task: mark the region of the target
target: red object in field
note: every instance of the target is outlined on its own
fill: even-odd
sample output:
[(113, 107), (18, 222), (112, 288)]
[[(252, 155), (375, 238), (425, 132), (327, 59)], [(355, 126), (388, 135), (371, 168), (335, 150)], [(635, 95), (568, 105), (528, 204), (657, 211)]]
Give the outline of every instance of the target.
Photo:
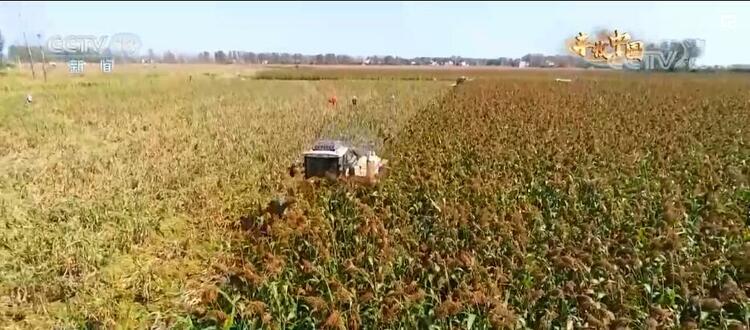
[(334, 106), (337, 104), (337, 100), (336, 96), (333, 96), (328, 99), (328, 103)]

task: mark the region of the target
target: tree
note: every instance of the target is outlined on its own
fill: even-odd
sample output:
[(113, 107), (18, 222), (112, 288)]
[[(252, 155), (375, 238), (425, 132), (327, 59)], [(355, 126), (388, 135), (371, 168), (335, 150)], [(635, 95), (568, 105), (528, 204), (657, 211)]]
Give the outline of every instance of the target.
[(279, 53), (275, 52), (274, 52), (270, 54), (269, 64), (270, 63), (278, 63), (280, 62), (279, 58), (280, 59)]
[(255, 53), (251, 52), (249, 52), (245, 54), (245, 62), (248, 63), (258, 63), (258, 57)]
[[(28, 47), (17, 45), (10, 45), (8, 49), (8, 57), (13, 59), (18, 58), (20, 61), (25, 62), (29, 61), (29, 50), (32, 54), (33, 58), (41, 58), (41, 52), (42, 50), (40, 46), (32, 46)], [(52, 58), (49, 59), (52, 60)]]
[(672, 72), (677, 71), (687, 71), (693, 68), (695, 60), (702, 55), (704, 43), (703, 40), (695, 39), (686, 39), (682, 40), (674, 40), (661, 42), (660, 44), (647, 44), (645, 48), (648, 54), (653, 57), (654, 67), (650, 67), (640, 66), (644, 70), (650, 69), (663, 70)]
[(210, 53), (207, 51), (205, 51), (198, 54), (198, 61), (202, 63), (209, 63), (210, 61)]
[(329, 53), (325, 55), (325, 59), (324, 60), (325, 64), (336, 64), (336, 55), (332, 53)]
[(370, 64), (374, 65), (378, 65), (382, 64), (382, 60), (379, 56), (375, 55), (371, 56), (370, 57)]
[(354, 62), (354, 61), (351, 56), (345, 55), (337, 55), (336, 58), (337, 63), (340, 64), (353, 64)]
[(293, 62), (292, 55), (288, 53), (281, 53), (280, 56), (280, 62), (283, 64), (292, 64)]
[(695, 66), (695, 60), (703, 54), (704, 44), (704, 40), (694, 39), (686, 39), (682, 41), (683, 58), (685, 69), (690, 70)]
[(542, 67), (544, 64), (544, 55), (542, 54), (526, 54), (520, 59), (523, 61), (527, 62), (530, 68), (531, 67)]
[(224, 64), (227, 63), (227, 56), (225, 52), (221, 50), (215, 52), (214, 55), (215, 62), (218, 63)]
[(268, 60), (271, 58), (269, 54), (267, 53), (259, 53), (257, 57), (258, 63), (262, 64), (271, 62)]
[(0, 65), (4, 64), (3, 63), (3, 55), (4, 43), (4, 39), (2, 33), (0, 33)]
[(148, 57), (150, 62), (151, 62), (155, 61), (155, 57), (156, 57), (154, 52), (153, 49), (149, 49), (148, 52)]
[(502, 57), (495, 59), (491, 59), (486, 62), (486, 65), (491, 66), (510, 66), (512, 60), (504, 57)]
[(175, 54), (170, 51), (166, 51), (163, 56), (163, 62), (166, 63), (177, 63), (177, 60)]

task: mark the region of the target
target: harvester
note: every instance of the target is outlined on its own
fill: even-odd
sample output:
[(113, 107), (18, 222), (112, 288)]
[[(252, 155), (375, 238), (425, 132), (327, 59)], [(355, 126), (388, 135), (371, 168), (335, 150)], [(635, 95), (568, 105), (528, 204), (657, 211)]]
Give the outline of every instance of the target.
[(318, 177), (364, 177), (373, 179), (380, 174), (383, 167), (387, 162), (376, 155), (374, 151), (364, 151), (354, 148), (339, 140), (318, 140), (312, 148), (304, 153), (304, 172), (305, 178)]
[(460, 76), (460, 77), (456, 79), (456, 81), (452, 84), (450, 85), (453, 87), (459, 86), (468, 81), (472, 81), (473, 80), (472, 78), (468, 78), (465, 76)]

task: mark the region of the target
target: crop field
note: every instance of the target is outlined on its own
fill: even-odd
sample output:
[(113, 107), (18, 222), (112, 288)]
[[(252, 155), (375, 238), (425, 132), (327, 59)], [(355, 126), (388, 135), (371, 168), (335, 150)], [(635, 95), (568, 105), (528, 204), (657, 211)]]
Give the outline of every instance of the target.
[[(441, 80), (454, 82), (457, 77), (462, 75), (474, 77), (496, 77), (500, 75), (510, 73), (508, 69), (475, 67), (445, 67), (393, 66), (358, 67), (346, 66), (329, 66), (325, 67), (311, 66), (276, 66), (271, 70), (262, 70), (255, 75), (255, 79), (274, 80), (349, 80), (353, 79), (362, 80), (401, 80), (434, 81)], [(539, 76), (543, 72), (538, 72), (533, 76)]]
[[(73, 79), (64, 73), (50, 77), (48, 84), (11, 74), (0, 79), (0, 126), (0, 168), (0, 325), (25, 328), (75, 327), (79, 325), (132, 328), (146, 324), (164, 324), (188, 312), (183, 308), (192, 283), (213, 276), (215, 260), (229, 251), (233, 243), (226, 240), (225, 225), (259, 202), (265, 202), (281, 188), (288, 166), (320, 135), (377, 141), (393, 130), (425, 102), (432, 100), (441, 87), (431, 83), (353, 81), (349, 82), (263, 81), (247, 79), (216, 70), (206, 74), (202, 71), (130, 70), (108, 77), (93, 75)], [(325, 100), (333, 93), (343, 100), (355, 94), (361, 102), (355, 115), (347, 103), (331, 108)], [(25, 104), (26, 93), (33, 94), (33, 103)]]
[[(69, 77), (60, 73), (44, 83), (13, 72), (0, 78), (0, 325), (12, 328), (157, 328), (290, 329), (327, 328), (480, 329), (503, 328), (750, 328), (750, 80), (741, 75), (652, 75), (581, 71), (387, 71), (295, 68), (236, 72), (226, 66), (214, 68), (135, 69), (109, 76)], [(331, 137), (374, 146), (389, 163), (387, 175), (374, 182), (309, 180), (289, 176), (288, 167), (318, 137)], [(281, 216), (265, 207), (277, 196), (289, 203)], [(453, 76), (472, 75), (477, 79), (451, 89)], [(574, 78), (572, 83), (554, 82), (556, 76)], [(325, 101), (334, 94), (340, 101), (335, 107)], [(360, 102), (355, 107), (346, 101), (355, 94)]]

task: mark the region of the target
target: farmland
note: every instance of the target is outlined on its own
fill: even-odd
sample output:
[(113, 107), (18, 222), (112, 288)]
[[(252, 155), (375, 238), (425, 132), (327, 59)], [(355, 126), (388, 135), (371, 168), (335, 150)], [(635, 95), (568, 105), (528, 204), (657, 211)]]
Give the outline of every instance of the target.
[[(280, 188), (288, 166), (319, 134), (376, 138), (394, 128), (425, 101), (430, 101), (439, 90), (436, 84), (353, 82), (255, 81), (212, 68), (177, 72), (171, 70), (129, 70), (109, 77), (93, 74), (74, 79), (63, 73), (51, 76), (47, 84), (11, 74), (1, 81), (2, 131), (0, 139), (2, 175), (0, 182), (3, 235), (0, 240), (0, 324), (47, 328), (55, 324), (74, 326), (88, 323), (129, 327), (160, 322), (186, 313), (181, 307), (191, 283), (211, 276), (212, 263), (232, 244), (225, 240), (225, 219), (234, 219), (251, 206), (265, 201)], [(361, 115), (353, 116), (346, 105), (334, 110), (325, 103), (332, 92), (343, 98), (356, 94), (361, 101)], [(33, 104), (25, 104), (25, 94), (33, 94)]]
[[(119, 327), (332, 328), (575, 328), (750, 327), (750, 218), (750, 147), (750, 82), (741, 75), (652, 75), (578, 71), (384, 71), (290, 69), (237, 73), (223, 68), (135, 70), (110, 76), (53, 77), (45, 84), (14, 73), (1, 78), (0, 189), (3, 234), (0, 241), (0, 323), (15, 327)], [(287, 175), (287, 168), (313, 140), (326, 135), (374, 145), (389, 162), (388, 175), (373, 184), (304, 180)], [(267, 212), (265, 205), (277, 195), (293, 202), (282, 216)], [(452, 89), (449, 80), (462, 73), (478, 78)], [(324, 101), (333, 93), (343, 101), (333, 108)], [(571, 84), (554, 82), (556, 75), (574, 78)], [(355, 94), (360, 102), (355, 108), (344, 101)], [(35, 94), (33, 104), (24, 104), (25, 93)]]

